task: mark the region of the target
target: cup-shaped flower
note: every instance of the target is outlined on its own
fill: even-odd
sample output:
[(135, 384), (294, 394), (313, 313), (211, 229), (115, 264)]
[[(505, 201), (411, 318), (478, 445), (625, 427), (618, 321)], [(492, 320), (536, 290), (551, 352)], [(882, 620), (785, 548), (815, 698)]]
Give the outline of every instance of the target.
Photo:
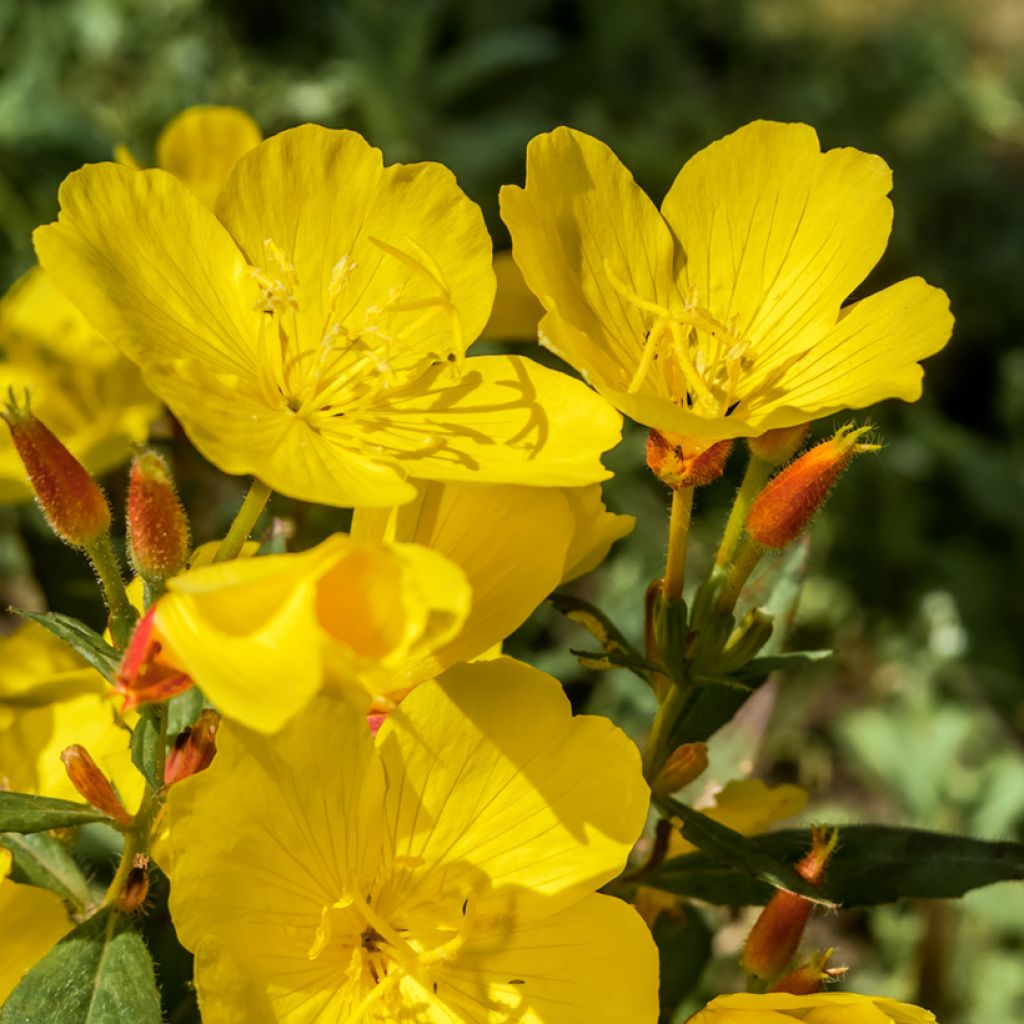
[(717, 997), (691, 1019), (689, 1024), (783, 1024), (790, 1021), (805, 1024), (833, 1024), (840, 1021), (844, 1024), (935, 1024), (936, 1020), (932, 1013), (919, 1007), (890, 999), (843, 992), (796, 995), (783, 993), (726, 995)]
[(166, 401), (202, 452), (227, 473), (252, 473), (272, 488), (302, 499), (346, 506), (390, 506), (416, 495), (407, 478), (515, 482), (541, 486), (585, 484), (607, 477), (598, 456), (620, 438), (618, 414), (578, 382), (519, 357), (491, 356), (465, 359), (465, 350), (486, 322), (494, 292), (490, 242), (480, 211), (460, 190), (450, 172), (436, 164), (383, 166), (381, 154), (355, 133), (306, 126), (281, 133), (249, 151), (235, 166), (213, 213), (172, 175), (108, 164), (85, 167), (62, 185), (60, 220), (34, 234), (40, 261), (99, 330), (140, 365), (151, 388)]
[(610, 149), (592, 137), (563, 127), (534, 139), (528, 147), (526, 189), (508, 186), (502, 192), (502, 214), (511, 231), (516, 262), (548, 312), (541, 325), (542, 340), (588, 377), (592, 384), (626, 415), (697, 450), (718, 439), (756, 435), (890, 397), (914, 400), (921, 394), (921, 360), (946, 344), (952, 324), (945, 293), (913, 277), (843, 308), (884, 251), (892, 222), (891, 173), (882, 159), (847, 148), (821, 152), (815, 131), (807, 125), (754, 122), (699, 152), (682, 169), (658, 211)]
[(645, 819), (648, 797), (635, 747), (608, 720), (573, 716), (557, 681), (527, 666), (500, 659), (457, 667), (440, 680), (417, 688), (389, 717), (374, 742), (363, 718), (349, 705), (322, 698), (270, 739), (224, 722), (215, 761), (205, 773), (177, 784), (169, 794), (171, 909), (180, 939), (196, 953), (196, 979), (204, 1021), (208, 1024), (312, 1024), (317, 1021), (494, 1024), (510, 1020), (531, 1024), (652, 1024), (658, 1017), (656, 949), (639, 915), (624, 903), (594, 891), (620, 871)]
[(461, 570), (442, 556), (416, 544), (368, 544), (339, 533), (307, 552), (240, 559), (194, 569), (169, 581), (167, 594), (153, 608), (153, 635), (161, 645), (161, 657), (192, 679), (224, 715), (262, 732), (275, 732), (322, 689), (346, 690), (364, 705), (396, 688), (395, 676), (405, 663), (421, 659), (457, 635), (470, 607), (470, 589)]

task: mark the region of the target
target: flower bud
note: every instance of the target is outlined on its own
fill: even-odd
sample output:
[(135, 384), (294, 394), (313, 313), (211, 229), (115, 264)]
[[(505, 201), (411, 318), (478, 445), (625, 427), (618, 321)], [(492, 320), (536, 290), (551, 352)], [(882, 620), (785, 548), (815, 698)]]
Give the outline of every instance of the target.
[(802, 423), (792, 427), (772, 429), (757, 437), (749, 438), (747, 442), (749, 449), (754, 456), (774, 466), (780, 465), (788, 461), (799, 450), (810, 428), (810, 423)]
[(82, 797), (92, 806), (103, 812), (119, 823), (127, 826), (132, 824), (134, 818), (125, 807), (108, 779), (102, 772), (84, 747), (78, 744), (73, 744), (63, 750), (60, 756), (70, 781)]
[(665, 762), (652, 783), (652, 791), (658, 795), (667, 795), (677, 791), (697, 778), (706, 770), (708, 763), (707, 745), (702, 742), (684, 743), (676, 748)]
[(723, 674), (732, 672), (744, 666), (758, 654), (774, 633), (774, 617), (760, 609), (755, 608), (748, 612), (741, 623), (731, 636), (722, 652), (721, 658), (715, 665), (715, 671)]
[(200, 714), (196, 722), (177, 736), (165, 762), (164, 781), (167, 786), (206, 769), (212, 761), (216, 752), (216, 735), (220, 722), (220, 715), (212, 709), (206, 708)]
[[(763, 910), (749, 933), (742, 958), (742, 966), (747, 974), (762, 980), (770, 980), (782, 974), (795, 956), (813, 905), (809, 900), (799, 894), (778, 889)], [(812, 849), (794, 868), (810, 884), (819, 885), (823, 879), (828, 860), (835, 848), (838, 837), (837, 830), (816, 829), (812, 833)]]
[(649, 432), (646, 451), (648, 465), (657, 478), (673, 489), (702, 486), (712, 482), (721, 476), (733, 444), (732, 440), (720, 441), (690, 455), (685, 454), (683, 445), (672, 441), (654, 429)]
[(848, 971), (847, 967), (827, 967), (828, 962), (834, 952), (831, 948), (823, 952), (813, 955), (810, 959), (776, 981), (769, 987), (768, 991), (798, 995), (809, 995), (821, 991), (826, 983), (836, 980)]
[(755, 542), (765, 548), (780, 549), (794, 541), (805, 529), (813, 516), (824, 503), (831, 489), (856, 454), (876, 450), (881, 446), (858, 443), (858, 439), (871, 428), (844, 427), (831, 439), (816, 446), (785, 468), (764, 487), (752, 503), (746, 522), (747, 533)]
[(124, 884), (117, 900), (117, 908), (120, 912), (127, 913), (133, 912), (143, 905), (148, 894), (149, 882), (149, 857), (142, 853), (136, 853)]
[(91, 545), (108, 532), (111, 520), (109, 506), (102, 490), (93, 478), (71, 453), (43, 423), (32, 414), (27, 393), (23, 407), (18, 404), (11, 388), (5, 411), (0, 414), (7, 424), (15, 447), (25, 468), (39, 504), (55, 534), (71, 546), (84, 547)]
[(115, 678), (114, 690), (123, 697), (122, 714), (141, 704), (163, 701), (189, 689), (194, 684), (190, 677), (170, 661), (154, 631), (154, 617), (158, 604), (151, 607), (138, 622)]
[(166, 461), (154, 451), (148, 450), (135, 456), (131, 468), (127, 510), (129, 553), (137, 573), (147, 581), (163, 581), (184, 569), (189, 553), (189, 526)]

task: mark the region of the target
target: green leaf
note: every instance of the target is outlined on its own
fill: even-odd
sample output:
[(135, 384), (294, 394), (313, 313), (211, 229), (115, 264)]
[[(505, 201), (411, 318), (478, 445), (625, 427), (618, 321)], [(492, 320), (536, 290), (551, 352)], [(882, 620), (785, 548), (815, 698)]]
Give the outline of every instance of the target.
[(140, 707), (140, 716), (132, 734), (131, 749), (131, 758), (134, 765), (142, 774), (153, 789), (160, 789), (163, 783), (158, 777), (158, 760), (160, 740), (160, 715), (167, 713), (164, 705), (152, 704)]
[(41, 625), (69, 645), (89, 664), (98, 671), (109, 681), (113, 682), (121, 661), (121, 654), (104, 640), (100, 635), (78, 620), (58, 613), (38, 613), (21, 609), (14, 609), (16, 613)]
[[(839, 827), (839, 843), (817, 895), (844, 907), (867, 906), (892, 902), (902, 898), (954, 899), (973, 889), (1003, 881), (1024, 879), (1024, 843), (994, 842), (915, 829), (874, 825), (849, 825)], [(723, 905), (749, 905), (766, 903), (773, 888), (753, 877), (735, 862), (728, 863), (709, 849), (668, 860), (643, 877), (641, 883), (683, 896)], [(811, 848), (810, 830), (785, 830), (746, 839), (745, 843), (753, 854), (792, 864)]]
[(765, 677), (772, 672), (800, 667), (830, 658), (833, 654), (832, 650), (823, 649), (810, 651), (791, 652), (775, 655), (755, 658), (731, 673), (734, 679), (743, 679)]
[(659, 952), (660, 975), (659, 992), (662, 1020), (670, 1020), (678, 1006), (695, 988), (712, 954), (712, 933), (703, 917), (696, 908), (687, 903), (659, 913), (652, 928), (652, 933)]
[(54, 892), (68, 903), (80, 914), (86, 911), (94, 902), (95, 894), (77, 864), (60, 841), (44, 833), (26, 835), (7, 833), (0, 836), (0, 844), (13, 854), (13, 870), (11, 876), (14, 881), (48, 889)]
[(21, 793), (0, 791), (0, 832), (31, 833), (101, 821), (112, 821), (106, 814), (87, 804)]
[(172, 739), (189, 727), (194, 724), (205, 705), (205, 698), (198, 686), (192, 686), (187, 690), (171, 698), (167, 703), (168, 725), (168, 736)]
[[(715, 863), (723, 862), (747, 875), (759, 879), (777, 888), (797, 893), (816, 903), (832, 905), (822, 889), (811, 885), (799, 875), (791, 865), (760, 849), (748, 838), (673, 798), (655, 796), (654, 801), (668, 817), (679, 819), (683, 837), (713, 858)], [(807, 838), (801, 853), (805, 853), (810, 846)], [(656, 884), (648, 881), (646, 873), (642, 879), (643, 884)]]
[(151, 958), (141, 937), (131, 929), (129, 917), (108, 910), (88, 920), (63, 939), (27, 973), (0, 1010), (0, 1024), (160, 1024), (163, 1017)]
[(583, 627), (596, 638), (603, 648), (603, 653), (594, 653), (582, 651), (571, 651), (585, 667), (602, 670), (614, 667), (627, 667), (646, 682), (650, 681), (647, 673), (664, 670), (650, 662), (632, 647), (624, 635), (604, 613), (588, 602), (567, 594), (555, 593), (548, 598), (549, 604), (572, 621)]

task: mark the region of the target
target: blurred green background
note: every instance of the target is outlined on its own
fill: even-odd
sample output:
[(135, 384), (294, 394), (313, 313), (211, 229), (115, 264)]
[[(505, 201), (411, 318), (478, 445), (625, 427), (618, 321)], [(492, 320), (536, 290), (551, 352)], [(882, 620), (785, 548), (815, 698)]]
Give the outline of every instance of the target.
[[(1024, 5), (1017, 0), (587, 0), (354, 0), (0, 0), (0, 284), (6, 285), (31, 264), (30, 231), (55, 215), (58, 182), (83, 162), (106, 159), (119, 141), (147, 163), (160, 126), (183, 107), (198, 103), (233, 103), (252, 113), (268, 133), (306, 120), (359, 129), (392, 160), (431, 159), (448, 163), (487, 216), (498, 246), (508, 243), (497, 213), (497, 188), (522, 179), (524, 146), (532, 135), (566, 122), (607, 140), (658, 200), (685, 159), (704, 144), (756, 117), (806, 121), (816, 126), (826, 147), (848, 145), (882, 154), (895, 170), (896, 223), (889, 250), (863, 291), (918, 273), (949, 292), (957, 323), (953, 343), (927, 363), (925, 399), (911, 407), (892, 403), (869, 413), (887, 442), (879, 456), (859, 460), (814, 528), (807, 583), (795, 624), (793, 643), (836, 646), (838, 659), (781, 685), (760, 753), (743, 764), (772, 781), (797, 781), (812, 791), (813, 818), (890, 821), (1020, 839), (1024, 814), (1024, 289)], [(824, 921), (820, 938), (852, 966), (851, 987), (922, 1001), (946, 1024), (1024, 1020), (1024, 891), (1006, 885), (977, 893), (957, 907), (899, 906)], [(606, 490), (611, 507), (639, 515), (640, 528), (582, 588), (635, 635), (640, 623), (639, 595), (663, 559), (665, 496), (642, 467), (643, 433), (633, 430), (611, 460), (619, 474)], [(32, 508), (0, 514), (5, 600), (30, 599), (36, 585), (53, 606), (97, 620), (88, 572), (78, 558), (52, 542)], [(563, 650), (581, 637), (545, 608), (513, 640), (513, 651), (559, 673), (578, 702), (636, 723), (644, 705), (627, 679), (586, 673)], [(726, 481), (698, 496), (698, 544), (712, 544), (731, 493)], [(188, 497), (209, 492), (211, 476), (178, 436), (169, 441)], [(738, 929), (724, 929), (705, 986), (731, 983)], [(236, 487), (222, 481), (196, 532), (209, 536), (232, 511)], [(299, 523), (302, 542), (339, 526), (338, 515), (322, 509)]]

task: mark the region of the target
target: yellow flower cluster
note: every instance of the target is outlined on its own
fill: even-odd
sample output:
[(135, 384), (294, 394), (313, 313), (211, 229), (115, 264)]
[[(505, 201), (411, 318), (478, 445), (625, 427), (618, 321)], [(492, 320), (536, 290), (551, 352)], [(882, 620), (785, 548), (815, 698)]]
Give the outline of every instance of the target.
[[(164, 403), (202, 454), (223, 472), (257, 478), (236, 532), (194, 554), (187, 570), (130, 591), (147, 609), (115, 678), (128, 707), (194, 685), (225, 720), (207, 716), (203, 754), (174, 753), (205, 770), (168, 774), (166, 741), (148, 784), (131, 766), (126, 730), (101, 677), (34, 625), (0, 642), (0, 786), (28, 793), (74, 798), (58, 757), (72, 743), (87, 748), (126, 806), (125, 872), (147, 842), (171, 882), (170, 907), (181, 942), (195, 954), (198, 995), (206, 1024), (314, 1024), (328, 1021), (427, 1024), (653, 1024), (659, 1017), (657, 948), (639, 912), (598, 889), (621, 874), (647, 819), (650, 792), (635, 744), (605, 718), (573, 715), (556, 679), (501, 655), (501, 644), (556, 587), (595, 568), (635, 523), (604, 508), (602, 454), (619, 442), (622, 413), (656, 430), (688, 459), (729, 438), (754, 437), (888, 397), (918, 398), (922, 359), (943, 346), (952, 328), (945, 296), (916, 277), (844, 306), (883, 252), (891, 221), (890, 174), (881, 159), (851, 150), (822, 152), (810, 127), (756, 122), (687, 162), (658, 211), (602, 142), (563, 127), (530, 143), (525, 186), (501, 195), (518, 267), (494, 317), (495, 265), (481, 212), (442, 165), (389, 165), (359, 134), (307, 125), (265, 139), (248, 116), (226, 108), (195, 108), (174, 119), (157, 144), (157, 169), (142, 170), (130, 155), (74, 172), (60, 189), (60, 218), (34, 234), (40, 263), (0, 305), (1, 384), (31, 388), (35, 412), (97, 474), (125, 459)], [(839, 1020), (917, 1024), (931, 1016), (895, 1002), (835, 994), (718, 997), (693, 1019), (696, 1024)], [(303, 551), (260, 555), (244, 539), (271, 489), (296, 499), (354, 509), (351, 528)], [(804, 793), (746, 782), (726, 788), (709, 815), (748, 834), (800, 809)], [(539, 337), (594, 386), (517, 355), (470, 355), (477, 336), (521, 333), (543, 311)], [(71, 923), (40, 908), (0, 981), (1, 996)], [(0, 500), (30, 495), (13, 447), (0, 449)], [(160, 502), (177, 538), (189, 537), (169, 476), (162, 471), (146, 501)], [(0, 921), (23, 920), (11, 890), (26, 888), (0, 880)]]

